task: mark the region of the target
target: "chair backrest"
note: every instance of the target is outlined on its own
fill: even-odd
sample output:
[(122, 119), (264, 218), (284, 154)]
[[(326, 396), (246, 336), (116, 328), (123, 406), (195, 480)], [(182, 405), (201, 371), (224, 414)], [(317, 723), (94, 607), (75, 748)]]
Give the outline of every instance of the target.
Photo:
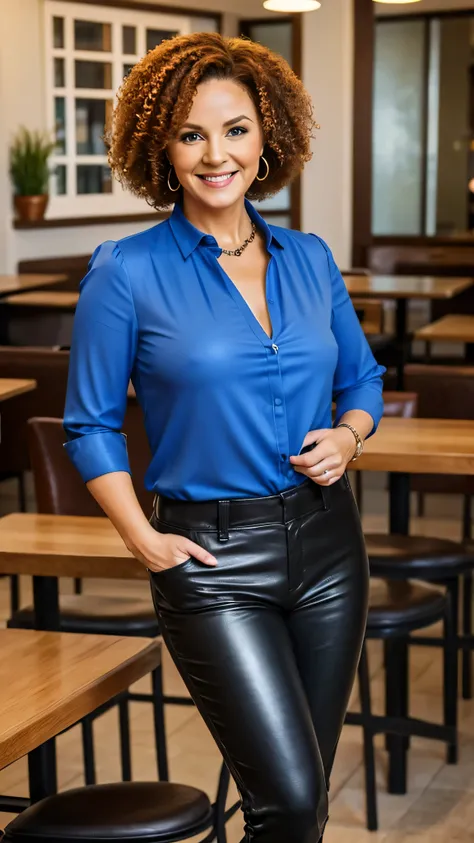
[(384, 403), (384, 410), (383, 415), (386, 417), (398, 417), (409, 418), (416, 417), (417, 413), (417, 394), (413, 392), (384, 391), (383, 395)]
[(444, 366), (433, 364), (410, 364), (405, 367), (404, 381), (406, 388), (417, 393), (418, 397), (418, 416), (426, 418), (474, 419), (474, 366)]
[(11, 473), (19, 473), (29, 468), (27, 440), (27, 421), (32, 416), (46, 416), (63, 417), (69, 360), (69, 353), (52, 348), (38, 347), (0, 347), (0, 376), (7, 378), (24, 378), (36, 380), (38, 386), (35, 390), (18, 396), (2, 404), (1, 415), (0, 472)]
[[(34, 417), (27, 422), (28, 444), (34, 479), (37, 509), (40, 513), (99, 516), (104, 514), (90, 493), (69, 458), (63, 445), (65, 437), (61, 418)], [(148, 464), (147, 453), (148, 448), (143, 428), (140, 430), (141, 436), (137, 441), (136, 431), (130, 425), (127, 430), (124, 425), (124, 430), (127, 434), (127, 442), (134, 486), (139, 502), (147, 516), (152, 512), (153, 494), (144, 488), (144, 473)]]

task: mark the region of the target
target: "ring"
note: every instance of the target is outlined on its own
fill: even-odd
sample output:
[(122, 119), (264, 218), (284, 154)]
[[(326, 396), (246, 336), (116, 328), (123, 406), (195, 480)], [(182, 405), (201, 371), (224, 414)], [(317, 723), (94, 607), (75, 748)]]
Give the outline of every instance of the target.
[(329, 470), (324, 470), (323, 474), (326, 475), (329, 473)]

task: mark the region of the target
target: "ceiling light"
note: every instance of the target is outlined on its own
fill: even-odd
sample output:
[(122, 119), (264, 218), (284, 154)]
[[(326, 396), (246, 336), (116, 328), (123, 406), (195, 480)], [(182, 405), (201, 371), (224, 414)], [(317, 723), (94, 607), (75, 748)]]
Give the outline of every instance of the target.
[(395, 5), (406, 4), (420, 2), (420, 0), (374, 0), (374, 2), (382, 3), (386, 4)]
[(321, 3), (316, 0), (264, 0), (263, 5), (265, 9), (272, 11), (288, 13), (293, 13), (308, 12), (316, 10), (321, 7)]

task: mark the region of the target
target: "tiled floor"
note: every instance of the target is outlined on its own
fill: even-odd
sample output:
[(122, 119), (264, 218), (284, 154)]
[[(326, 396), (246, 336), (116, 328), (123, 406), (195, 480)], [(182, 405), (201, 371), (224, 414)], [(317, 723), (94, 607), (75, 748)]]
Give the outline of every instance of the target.
[[(474, 701), (460, 701), (460, 761), (455, 767), (444, 764), (444, 747), (436, 742), (414, 739), (409, 753), (409, 787), (406, 796), (388, 795), (385, 791), (386, 758), (382, 738), (377, 739), (377, 770), (380, 831), (370, 834), (365, 828), (365, 815), (361, 737), (358, 727), (346, 727), (343, 732), (332, 778), (330, 819), (324, 843), (400, 843), (441, 843), (474, 841)], [(171, 779), (203, 788), (214, 799), (220, 765), (220, 756), (206, 728), (194, 708), (171, 706), (167, 708), (166, 719)], [(441, 661), (437, 649), (417, 647), (411, 651), (411, 713), (436, 720), (441, 717)], [(132, 707), (133, 771), (136, 779), (154, 779), (156, 774), (150, 705), (135, 703)], [(459, 498), (432, 498), (427, 500), (427, 515), (423, 520), (413, 519), (412, 532), (459, 538), (461, 505)], [(117, 714), (111, 711), (96, 723), (94, 728), (98, 763), (98, 777), (101, 782), (117, 780), (119, 776)], [(64, 788), (82, 783), (80, 734), (77, 727), (58, 739), (59, 787)], [(367, 530), (382, 531), (386, 529), (387, 498), (383, 488), (383, 477), (367, 477), (364, 525)], [(27, 792), (26, 763), (24, 759), (0, 773), (0, 794), (23, 795)], [(147, 584), (104, 581), (86, 581), (85, 591), (91, 593), (147, 593)], [(383, 680), (380, 648), (376, 643), (370, 649), (374, 710), (382, 712)], [(164, 677), (166, 692), (185, 693), (180, 678), (166, 653)], [(228, 824), (228, 843), (238, 843), (242, 837), (242, 819), (239, 811)], [(0, 486), (0, 514), (14, 509), (13, 487)], [(0, 624), (8, 615), (8, 589), (6, 580), (0, 580)], [(28, 601), (31, 583), (26, 578), (22, 583), (22, 599)], [(0, 827), (8, 822), (8, 815), (0, 814)], [(357, 707), (357, 697), (354, 693), (350, 707)], [(237, 796), (233, 786), (228, 803)], [(64, 591), (70, 590), (70, 582), (63, 582)], [(143, 688), (147, 686), (147, 679), (138, 684)]]

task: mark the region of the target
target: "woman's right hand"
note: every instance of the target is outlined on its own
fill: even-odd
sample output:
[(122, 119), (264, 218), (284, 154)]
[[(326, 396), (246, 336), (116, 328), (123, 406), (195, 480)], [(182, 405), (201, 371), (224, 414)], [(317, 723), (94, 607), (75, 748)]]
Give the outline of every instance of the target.
[(128, 548), (134, 555), (146, 568), (155, 573), (177, 566), (188, 560), (191, 556), (204, 564), (215, 567), (218, 563), (216, 558), (199, 545), (187, 538), (173, 533), (158, 533), (151, 525), (147, 525), (148, 529), (139, 539), (126, 544)]

